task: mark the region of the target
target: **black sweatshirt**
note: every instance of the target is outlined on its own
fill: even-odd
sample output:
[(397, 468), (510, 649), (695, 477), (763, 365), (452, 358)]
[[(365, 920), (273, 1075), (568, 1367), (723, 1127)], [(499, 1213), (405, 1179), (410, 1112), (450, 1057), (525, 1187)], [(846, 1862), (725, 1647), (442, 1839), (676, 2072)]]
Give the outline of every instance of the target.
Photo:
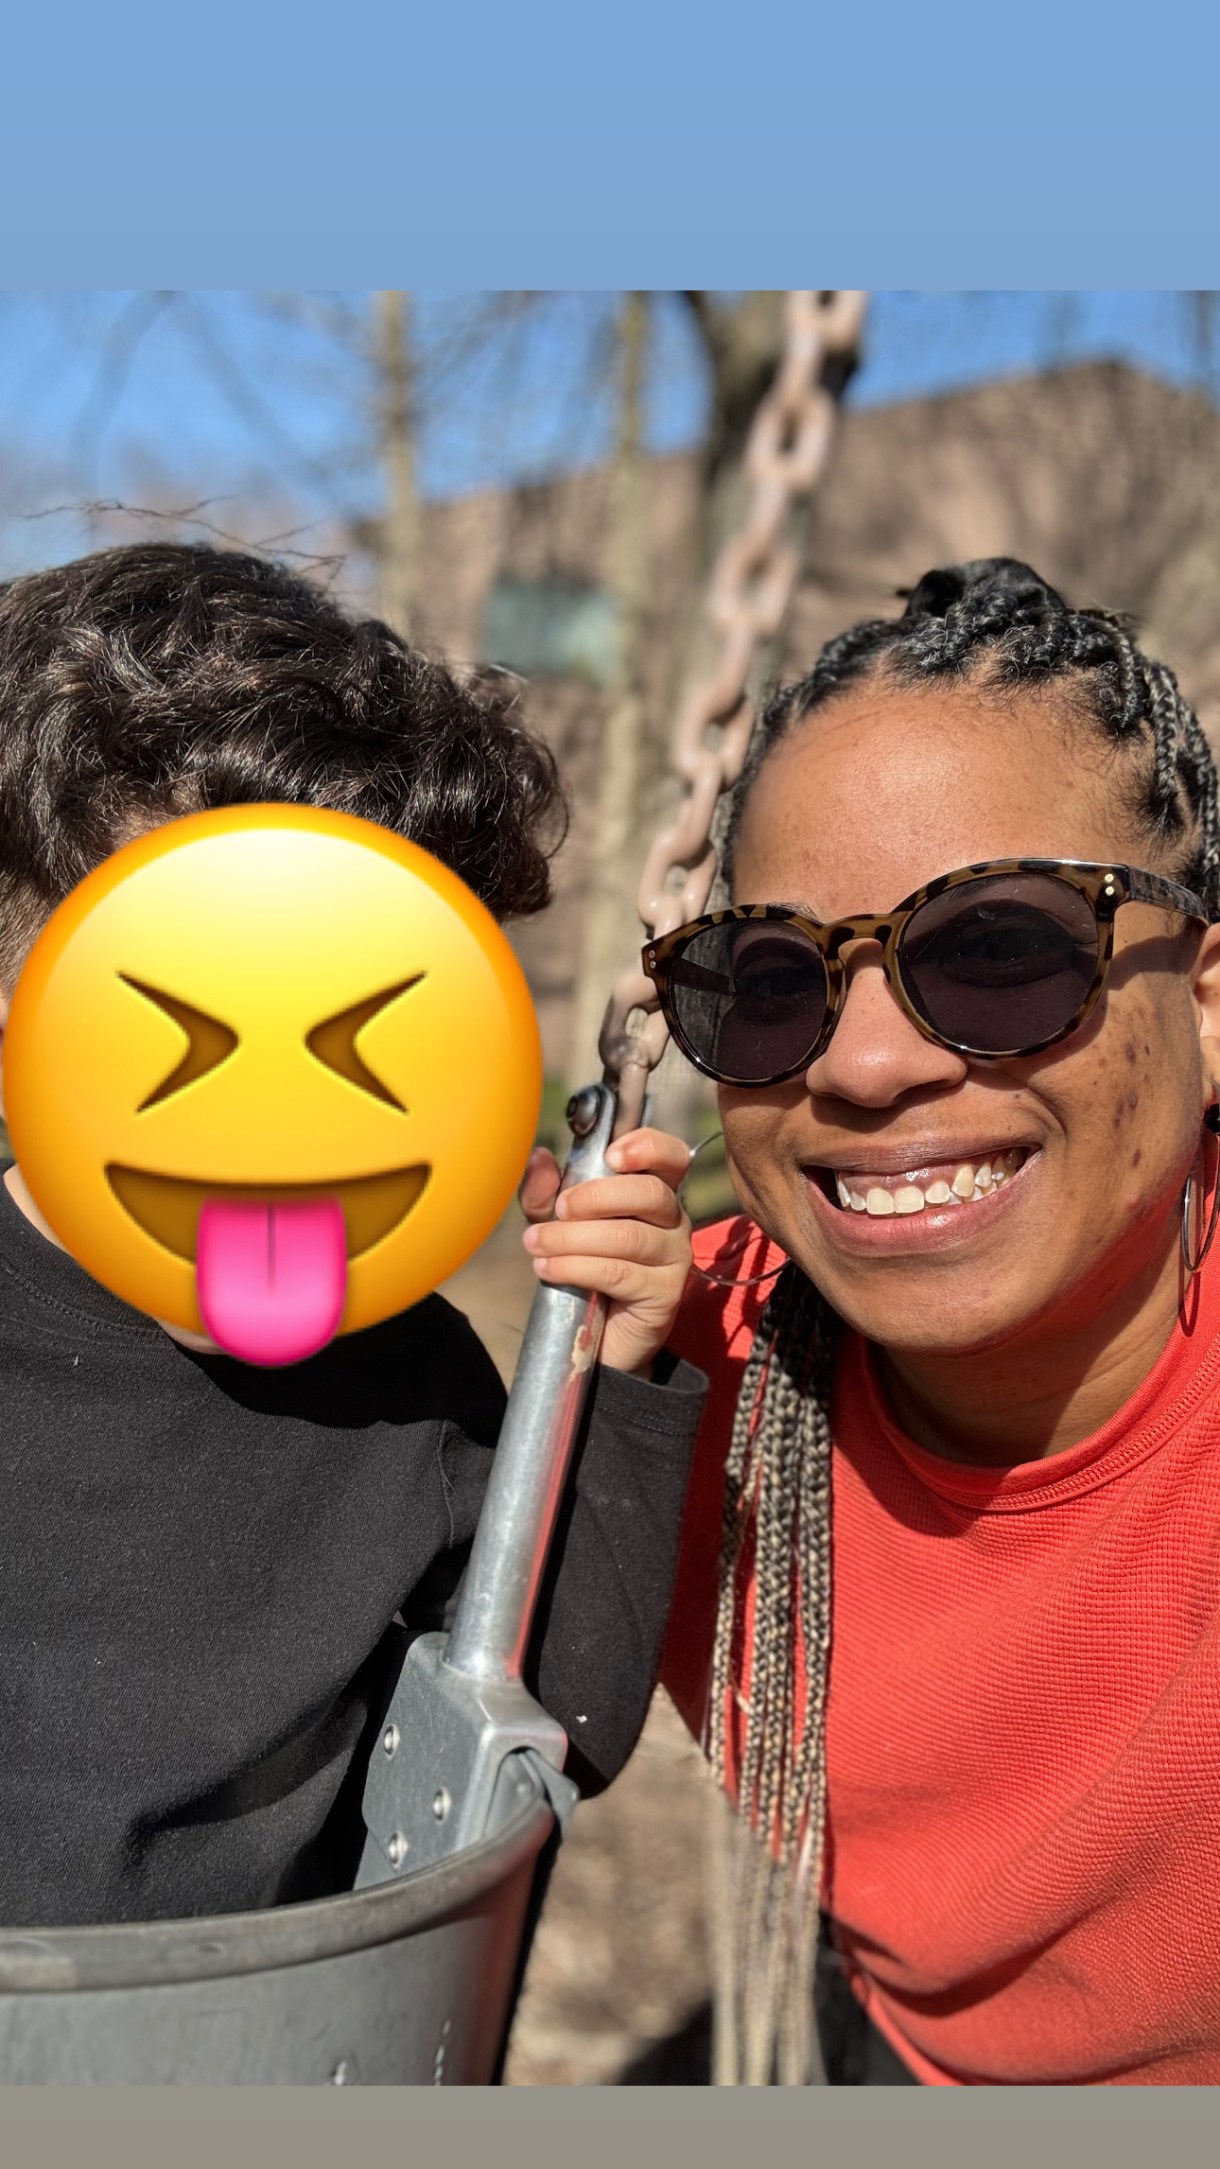
[[(0, 1924), (53, 1925), (235, 1911), (298, 1900), (350, 1887), (364, 1838), (360, 1806), (369, 1746), (404, 1643), (401, 1626), (436, 1624), (458, 1578), (478, 1514), (505, 1399), (497, 1373), (467, 1321), (438, 1295), (291, 1368), (272, 1372), (190, 1352), (96, 1283), (26, 1220), (0, 1180)], [(703, 1376), (680, 1364), (661, 1386), (598, 1368), (540, 1607), (527, 1679), (574, 1742), (568, 1767), (586, 1791), (610, 1781), (635, 1745), (655, 1682)]]

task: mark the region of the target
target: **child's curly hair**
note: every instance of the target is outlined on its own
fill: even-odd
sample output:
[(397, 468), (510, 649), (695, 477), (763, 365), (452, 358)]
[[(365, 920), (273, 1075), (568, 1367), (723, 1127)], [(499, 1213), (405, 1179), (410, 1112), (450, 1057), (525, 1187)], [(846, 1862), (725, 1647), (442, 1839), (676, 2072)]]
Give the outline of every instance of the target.
[(563, 836), (564, 801), (553, 757), (517, 718), (515, 681), (490, 672), (463, 683), (373, 619), (353, 620), (301, 578), (255, 555), (184, 544), (146, 543), (108, 550), (0, 585), (0, 979), (11, 982), (45, 917), (94, 866), (143, 826), (191, 812), (237, 803), (276, 801), (316, 804), (368, 818), (415, 841), (452, 867), (499, 919), (536, 912), (550, 900), (549, 861)]

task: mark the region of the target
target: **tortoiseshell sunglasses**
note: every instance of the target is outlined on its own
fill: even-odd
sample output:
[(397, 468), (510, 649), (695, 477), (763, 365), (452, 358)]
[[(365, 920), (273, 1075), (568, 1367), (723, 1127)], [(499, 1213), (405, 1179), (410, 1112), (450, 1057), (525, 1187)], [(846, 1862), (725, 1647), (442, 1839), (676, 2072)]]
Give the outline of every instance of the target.
[(889, 911), (822, 924), (780, 905), (741, 906), (709, 914), (647, 944), (641, 957), (674, 1040), (695, 1066), (718, 1082), (743, 1087), (767, 1086), (799, 1076), (827, 1046), (846, 997), (842, 946), (862, 939), (880, 942), (886, 982), (906, 1015), (926, 1038), (973, 1059), (997, 1060), (1038, 1053), (1079, 1029), (1102, 993), (1112, 957), (1115, 915), (1128, 901), (1155, 904), (1207, 923), (1202, 900), (1170, 880), (1125, 866), (1047, 859), (1008, 859), (985, 862), (942, 875)]

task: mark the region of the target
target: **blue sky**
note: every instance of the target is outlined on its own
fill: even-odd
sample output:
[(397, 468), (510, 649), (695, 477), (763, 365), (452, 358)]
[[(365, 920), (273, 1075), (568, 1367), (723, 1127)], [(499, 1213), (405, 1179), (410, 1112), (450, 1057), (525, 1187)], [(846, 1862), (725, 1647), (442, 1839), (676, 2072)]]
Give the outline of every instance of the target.
[[(699, 9), (665, 0), (618, 0), (614, 9), (581, 9), (568, 0), (452, 0), (443, 8), (408, 0), (351, 0), (341, 14), (309, 0), (211, 0), (206, 13), (145, 0), (114, 0), (104, 9), (12, 9), (4, 46), (9, 132), (36, 141), (170, 143), (206, 136), (221, 141), (432, 139), (435, 143), (580, 145), (597, 138), (709, 143), (745, 136), (760, 151), (771, 137), (832, 130), (836, 138), (987, 143), (1003, 136), (1069, 141), (1207, 135), (1214, 129), (1215, 12), (1204, 0), (1171, 0), (1153, 16), (1135, 0), (1109, 0), (1102, 25), (1095, 8), (1060, 0), (1024, 0), (1019, 14), (980, 9), (976, 0), (943, 0), (928, 14), (880, 0), (849, 10), (757, 0), (745, 14), (735, 0), (700, 0)], [(619, 190), (631, 215), (639, 210), (627, 171)]]
[(1220, 285), (1215, 207), (1220, 20), (1213, 1), (1029, 0), (1007, 11), (954, 0), (921, 11), (900, 0), (837, 8), (803, 0), (617, 0), (612, 8), (582, 8), (568, 0), (345, 0), (211, 0), (206, 10), (149, 0), (64, 5), (7, 9), (0, 87), (0, 182), (8, 279), (35, 287), (137, 280), (216, 287), (349, 281), (418, 286), (667, 284), (672, 277), (781, 285), (811, 267), (828, 283)]
[[(79, 517), (56, 509), (92, 499), (211, 501), (207, 517), (223, 526), (226, 501), (253, 494), (313, 523), (375, 508), (379, 483), (369, 453), (368, 294), (247, 293), (130, 290), (0, 294), (0, 562), (10, 571), (84, 547)], [(423, 389), (419, 469), (426, 494), (437, 496), (535, 478), (597, 460), (610, 442), (614, 294), (573, 292), (527, 296), (420, 294), (412, 302)], [(858, 404), (889, 402), (1011, 373), (1100, 356), (1123, 358), (1180, 382), (1220, 382), (1220, 356), (1208, 346), (1209, 319), (1190, 296), (1169, 292), (885, 292), (871, 300), (865, 361), (849, 395)], [(662, 294), (654, 307), (648, 406), (650, 443), (660, 452), (697, 443), (706, 413), (706, 382), (697, 343), (678, 297)]]

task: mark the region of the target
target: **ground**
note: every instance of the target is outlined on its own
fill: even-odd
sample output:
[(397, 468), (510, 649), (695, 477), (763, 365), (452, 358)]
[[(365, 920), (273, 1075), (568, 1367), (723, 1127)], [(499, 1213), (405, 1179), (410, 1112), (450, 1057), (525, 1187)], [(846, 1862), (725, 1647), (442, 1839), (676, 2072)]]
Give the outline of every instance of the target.
[[(509, 2085), (707, 2083), (708, 1963), (704, 1899), (704, 1835), (709, 1792), (701, 1758), (667, 1697), (657, 1694), (640, 1747), (625, 1772), (604, 1796), (578, 1807), (553, 1873), (510, 2043), (505, 2078)], [(505, 1376), (510, 1377), (536, 1283), (520, 1246), (521, 1221), (514, 1210), (478, 1256), (442, 1291), (469, 1316)]]
[(701, 1759), (668, 1699), (658, 1696), (640, 1745), (628, 1768), (604, 1796), (579, 1806), (554, 1870), (510, 2044), (506, 2081), (511, 2085), (706, 2083), (708, 1974), (703, 1898), (703, 1834), (706, 1791)]

